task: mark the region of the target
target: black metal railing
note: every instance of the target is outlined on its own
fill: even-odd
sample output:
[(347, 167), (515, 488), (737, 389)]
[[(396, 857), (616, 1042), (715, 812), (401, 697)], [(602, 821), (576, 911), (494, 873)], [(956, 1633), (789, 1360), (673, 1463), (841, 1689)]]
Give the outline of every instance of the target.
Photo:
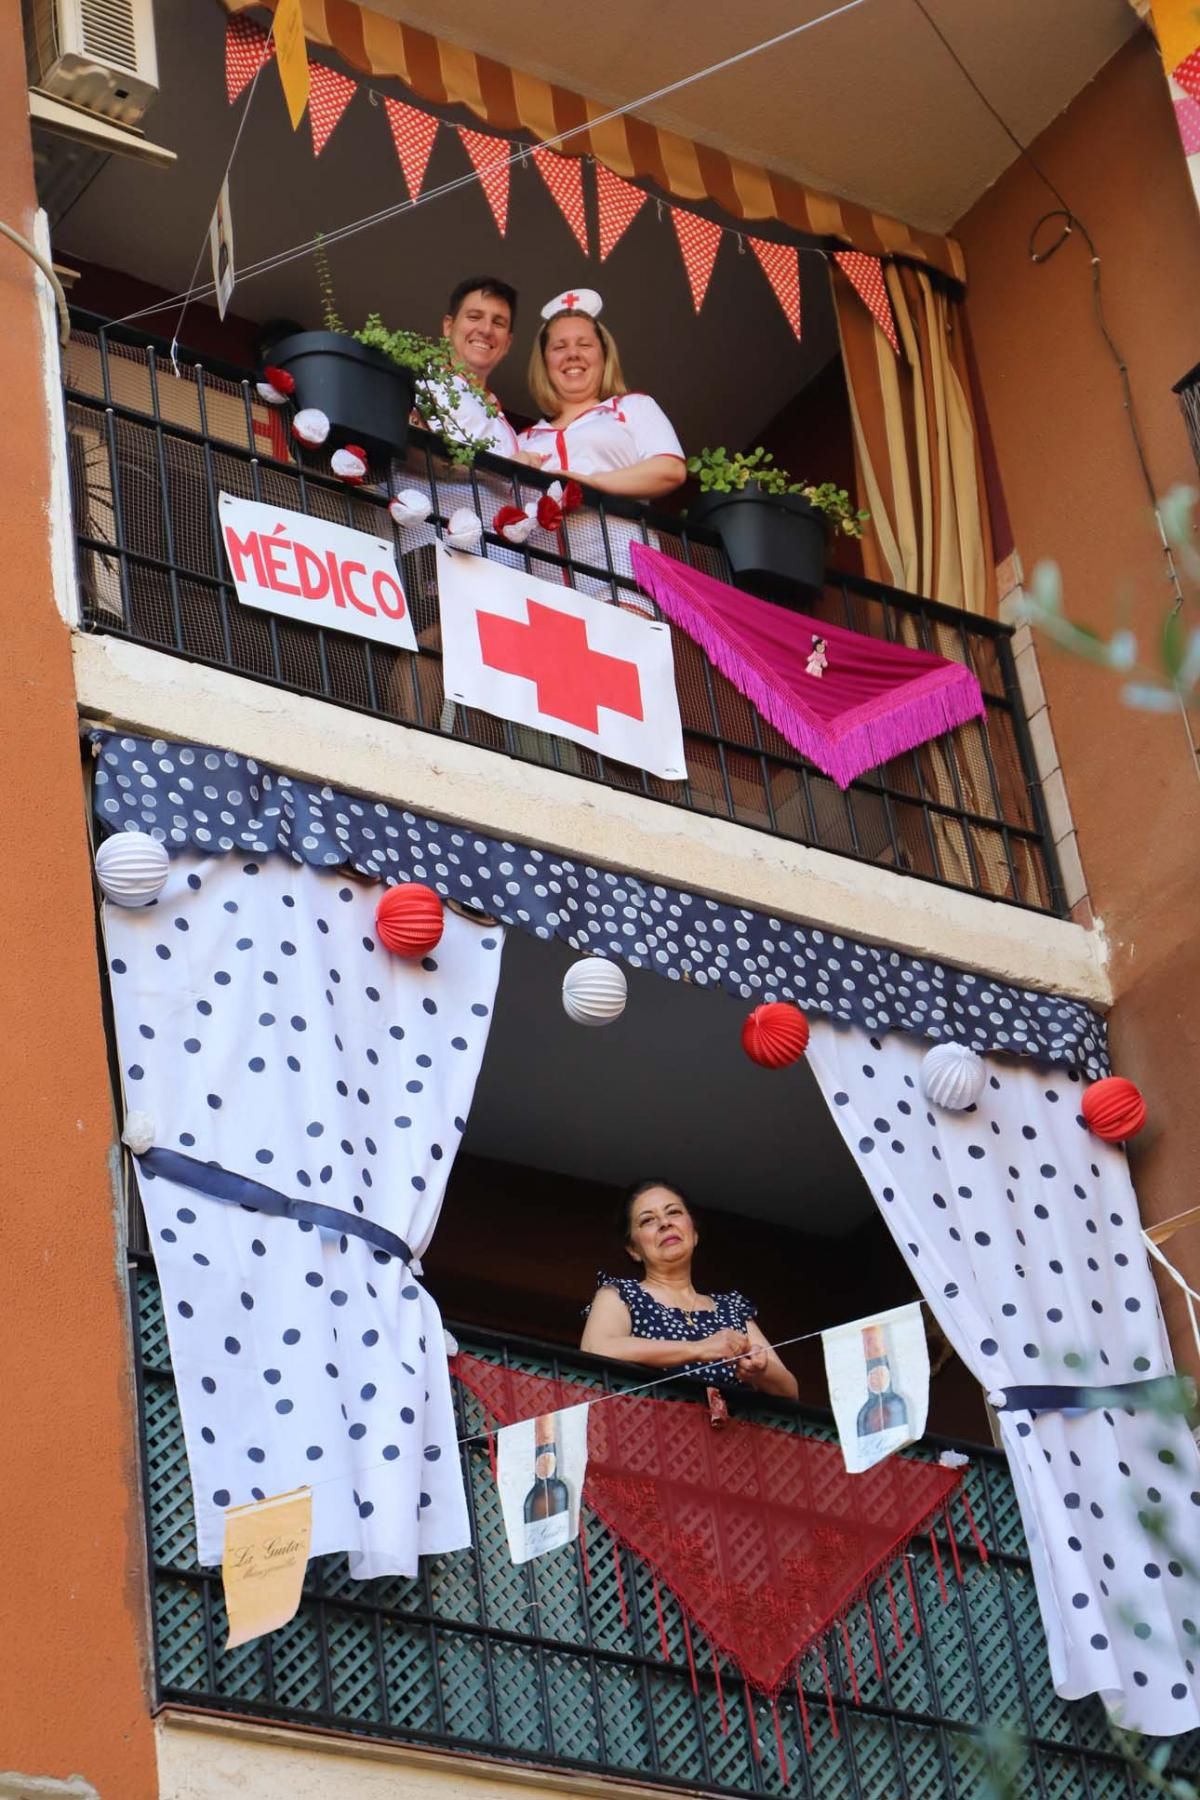
[[(927, 1539), (908, 1550), (918, 1636), (901, 1581), (898, 1648), (886, 1584), (877, 1582), (846, 1621), (854, 1673), (837, 1630), (828, 1638), (829, 1697), (816, 1651), (801, 1667), (810, 1745), (794, 1687), (778, 1703), (788, 1776), (782, 1774), (769, 1704), (757, 1700), (753, 1728), (741, 1683), (726, 1661), (720, 1689), (708, 1640), (693, 1628), (694, 1688), (679, 1611), (669, 1593), (657, 1595), (649, 1572), (589, 1516), (586, 1546), (518, 1566), (510, 1560), (486, 1444), (478, 1436), (461, 1448), (474, 1538), (472, 1549), (424, 1559), (416, 1579), (352, 1580), (345, 1556), (321, 1556), (310, 1564), (299, 1614), (272, 1635), (228, 1652), (220, 1573), (197, 1564), (187, 1464), (158, 1286), (149, 1255), (134, 1253), (131, 1267), (159, 1700), (469, 1753), (479, 1757), (730, 1796), (784, 1795), (799, 1800), (952, 1800), (1036, 1796), (1038, 1800), (1133, 1800), (1139, 1790), (1114, 1746), (1098, 1701), (1066, 1703), (1054, 1694), (1025, 1542), (1006, 1460), (993, 1450), (972, 1446), (966, 1490), (990, 1559), (985, 1566), (965, 1533), (957, 1549), (962, 1582), (942, 1541), (944, 1586)], [(638, 1382), (638, 1371), (544, 1344), (455, 1326), (464, 1349), (516, 1368), (618, 1391)], [(747, 1395), (738, 1404), (767, 1424), (829, 1440), (828, 1414)], [(1200, 1733), (1172, 1743), (1172, 1773), (1200, 1771)], [(479, 1433), (484, 1423), (476, 1400), (455, 1384), (459, 1435)], [(1017, 1767), (1010, 1786), (992, 1778), (998, 1731)], [(885, 1648), (876, 1667), (871, 1634)]]
[[(82, 624), (201, 662), (804, 843), (1021, 906), (1065, 912), (1006, 626), (848, 575), (831, 575), (812, 615), (882, 638), (936, 651), (974, 669), (986, 697), (986, 715), (863, 776), (844, 793), (798, 754), (713, 667), (684, 633), (672, 631), (687, 762), (687, 781), (667, 783), (567, 742), (446, 701), (442, 689), (433, 523), (394, 534), (419, 645), (416, 655), (238, 606), (225, 563), (217, 519), (221, 490), (384, 535), (394, 531), (385, 509), (389, 490), (415, 486), (430, 495), (438, 518), (465, 504), (489, 524), (501, 503), (523, 504), (552, 478), (485, 456), (468, 472), (451, 467), (429, 435), (416, 431), (406, 459), (372, 470), (367, 486), (351, 490), (328, 474), (327, 460), (295, 451), (277, 411), (261, 402), (244, 371), (186, 360), (176, 375), (159, 344), (80, 314), (67, 356), (66, 401)], [(719, 544), (677, 515), (591, 493), (586, 507), (566, 520), (561, 539), (545, 534), (519, 552), (488, 530), (483, 552), (606, 600), (636, 593), (627, 553), (632, 537), (721, 577), (728, 573)]]

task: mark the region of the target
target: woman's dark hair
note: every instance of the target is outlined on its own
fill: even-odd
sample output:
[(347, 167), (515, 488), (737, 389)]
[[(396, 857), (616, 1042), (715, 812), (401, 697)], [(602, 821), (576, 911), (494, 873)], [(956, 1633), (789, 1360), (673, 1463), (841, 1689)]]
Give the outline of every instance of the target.
[(664, 1178), (656, 1177), (642, 1180), (628, 1189), (622, 1198), (618, 1219), (618, 1230), (622, 1242), (628, 1246), (631, 1238), (631, 1218), (633, 1209), (639, 1199), (648, 1192), (657, 1189), (663, 1189), (672, 1194), (683, 1204), (695, 1224), (695, 1214), (687, 1196), (678, 1185)]

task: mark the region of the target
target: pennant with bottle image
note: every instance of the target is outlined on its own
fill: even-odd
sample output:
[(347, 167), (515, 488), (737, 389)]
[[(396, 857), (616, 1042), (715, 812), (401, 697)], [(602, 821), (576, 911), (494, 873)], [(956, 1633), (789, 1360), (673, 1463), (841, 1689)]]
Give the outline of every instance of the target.
[(594, 164), (596, 174), (600, 261), (605, 261), (648, 199), (646, 192), (614, 174), (601, 162)]
[(384, 97), (383, 104), (410, 199), (415, 202), (420, 196), (429, 159), (439, 126), (438, 118), (390, 97)]
[(920, 1301), (884, 1313), (841, 1325), (821, 1333), (829, 1394), (847, 1474), (864, 1474), (904, 1445), (918, 1441), (924, 1434), (928, 1407), (929, 1359)]
[(588, 1455), (588, 1402), (502, 1426), (497, 1433), (497, 1481), (512, 1561), (519, 1564), (559, 1548), (578, 1537), (581, 1499)]
[(507, 227), (512, 148), (506, 139), (482, 133), (461, 126), (456, 128), (477, 175), (501, 235), (505, 236)]

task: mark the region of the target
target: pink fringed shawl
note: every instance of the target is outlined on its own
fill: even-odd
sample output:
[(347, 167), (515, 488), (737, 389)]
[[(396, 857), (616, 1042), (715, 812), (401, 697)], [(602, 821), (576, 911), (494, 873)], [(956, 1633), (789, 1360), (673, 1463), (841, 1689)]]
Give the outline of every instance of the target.
[[(970, 670), (933, 653), (899, 645), (789, 611), (746, 594), (642, 544), (631, 545), (631, 566), (642, 589), (653, 598), (666, 618), (690, 636), (710, 660), (789, 743), (844, 790), (859, 774), (984, 713), (985, 706), (979, 683)], [(824, 640), (826, 664), (820, 677), (806, 672), (816, 640)]]

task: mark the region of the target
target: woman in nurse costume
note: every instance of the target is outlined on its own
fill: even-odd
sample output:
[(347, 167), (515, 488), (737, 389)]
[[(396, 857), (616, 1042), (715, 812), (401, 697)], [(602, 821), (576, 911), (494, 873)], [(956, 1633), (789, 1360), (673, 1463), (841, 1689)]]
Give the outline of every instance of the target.
[[(527, 382), (543, 418), (517, 436), (523, 460), (616, 498), (650, 502), (664, 498), (682, 484), (687, 473), (682, 446), (666, 414), (649, 395), (627, 391), (615, 339), (598, 318), (603, 304), (595, 290), (581, 289), (559, 295), (542, 308), (543, 324), (534, 341)], [(628, 545), (633, 541), (656, 543), (656, 535), (634, 521), (584, 507), (564, 520), (565, 552), (577, 560), (631, 579)], [(570, 583), (580, 591), (600, 595), (654, 615), (653, 604), (632, 590), (572, 573)]]

